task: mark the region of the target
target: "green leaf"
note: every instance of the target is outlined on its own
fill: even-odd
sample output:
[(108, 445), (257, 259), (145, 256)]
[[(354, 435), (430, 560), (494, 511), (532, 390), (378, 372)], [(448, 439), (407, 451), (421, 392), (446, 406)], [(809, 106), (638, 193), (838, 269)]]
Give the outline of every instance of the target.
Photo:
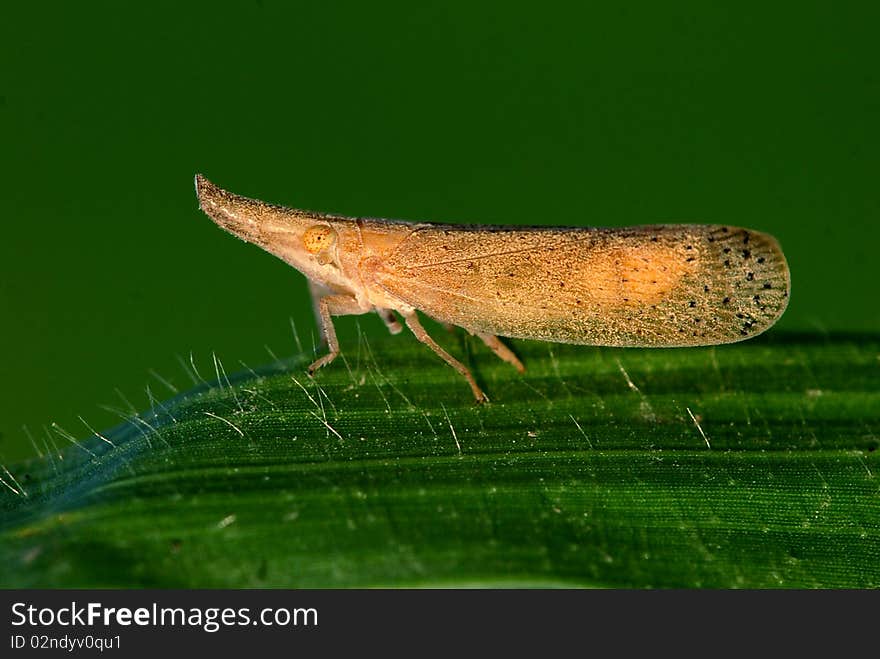
[(345, 364), (341, 359), (310, 380), (302, 371), (311, 356), (232, 378), (196, 388), (107, 433), (78, 441), (64, 452), (0, 470), (0, 581), (4, 586), (81, 587), (114, 586), (181, 587), (512, 585), (663, 587), (880, 587), (880, 489), (877, 428), (880, 423), (880, 340), (875, 336), (813, 336), (783, 334), (726, 347), (679, 350), (618, 350), (530, 343), (513, 344), (529, 368), (524, 377), (468, 340), (450, 349), (467, 355), (492, 403), (476, 407), (463, 380), (425, 348), (404, 337), (344, 347)]

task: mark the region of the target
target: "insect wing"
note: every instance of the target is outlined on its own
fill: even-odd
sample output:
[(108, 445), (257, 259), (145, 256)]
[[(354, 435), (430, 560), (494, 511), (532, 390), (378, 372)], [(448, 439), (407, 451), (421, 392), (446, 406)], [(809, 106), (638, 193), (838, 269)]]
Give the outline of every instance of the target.
[(482, 333), (559, 342), (599, 345), (668, 347), (728, 343), (750, 338), (771, 326), (785, 310), (790, 288), (788, 266), (776, 241), (766, 234), (738, 228), (709, 225), (659, 225), (618, 229), (568, 229), (431, 225), (421, 225), (390, 253), (375, 277), (385, 291), (436, 319)]

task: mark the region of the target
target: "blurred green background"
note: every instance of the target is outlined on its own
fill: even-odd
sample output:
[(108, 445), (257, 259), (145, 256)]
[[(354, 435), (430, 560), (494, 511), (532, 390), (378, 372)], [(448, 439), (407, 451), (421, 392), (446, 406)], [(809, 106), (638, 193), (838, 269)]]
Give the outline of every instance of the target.
[[(304, 278), (279, 261), (219, 231), (197, 209), (191, 181), (197, 170), (237, 193), (298, 207), (355, 215), (521, 224), (618, 225), (670, 221), (736, 223), (771, 232), (781, 240), (792, 266), (794, 296), (778, 330), (874, 331), (880, 328), (877, 287), (880, 78), (876, 32), (880, 11), (864, 3), (549, 3), (304, 3), (267, 1), (234, 3), (7, 3), (0, 27), (0, 182), (3, 232), (0, 243), (0, 459), (10, 460), (33, 453), (22, 426), (38, 435), (53, 421), (79, 437), (87, 432), (78, 415), (98, 429), (120, 421), (100, 404), (124, 407), (120, 394), (143, 409), (147, 384), (160, 399), (170, 395), (153, 373), (184, 389), (190, 384), (178, 356), (212, 374), (212, 350), (231, 372), (271, 361), (266, 346), (281, 358), (294, 352), (289, 316), (307, 338), (313, 327)], [(370, 335), (386, 332), (379, 318), (363, 317), (359, 326)], [(354, 319), (338, 323), (343, 342), (357, 334)]]

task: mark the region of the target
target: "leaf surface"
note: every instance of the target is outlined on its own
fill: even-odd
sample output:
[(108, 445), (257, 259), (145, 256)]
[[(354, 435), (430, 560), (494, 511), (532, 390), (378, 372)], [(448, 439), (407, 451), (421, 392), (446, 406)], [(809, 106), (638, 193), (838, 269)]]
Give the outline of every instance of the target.
[(415, 341), (400, 338), (343, 346), (345, 357), (310, 380), (302, 371), (312, 355), (200, 386), (135, 417), (129, 423), (0, 472), (0, 583), (7, 587), (129, 587), (571, 586), (624, 587), (880, 587), (880, 439), (880, 340), (875, 336), (782, 334), (725, 347), (678, 350), (599, 349), (523, 342), (512, 344), (529, 368), (524, 377), (469, 340), (450, 349), (465, 353), (493, 402), (477, 407), (460, 377)]

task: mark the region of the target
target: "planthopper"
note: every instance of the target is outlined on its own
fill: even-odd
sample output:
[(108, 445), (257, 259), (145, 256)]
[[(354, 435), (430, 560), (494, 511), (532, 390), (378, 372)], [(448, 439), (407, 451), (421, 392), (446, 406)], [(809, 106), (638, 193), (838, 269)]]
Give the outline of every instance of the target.
[(790, 270), (775, 238), (759, 231), (723, 225), (675, 224), (612, 228), (494, 226), (441, 224), (339, 216), (287, 208), (233, 194), (196, 175), (196, 189), (201, 209), (221, 228), (281, 258), (308, 278), (317, 316), (330, 351), (310, 365), (309, 374), (333, 361), (340, 352), (332, 317), (376, 312), (394, 335), (402, 330), (397, 313), (416, 337), (467, 379), (477, 401), (487, 400), (468, 368), (438, 345), (422, 327), (417, 310), (444, 324), (459, 326), (481, 339), (497, 355), (523, 373), (525, 367), (498, 336), (554, 342), (604, 346), (663, 347), (703, 346), (736, 342), (756, 336), (774, 324), (786, 309), (790, 288)]

